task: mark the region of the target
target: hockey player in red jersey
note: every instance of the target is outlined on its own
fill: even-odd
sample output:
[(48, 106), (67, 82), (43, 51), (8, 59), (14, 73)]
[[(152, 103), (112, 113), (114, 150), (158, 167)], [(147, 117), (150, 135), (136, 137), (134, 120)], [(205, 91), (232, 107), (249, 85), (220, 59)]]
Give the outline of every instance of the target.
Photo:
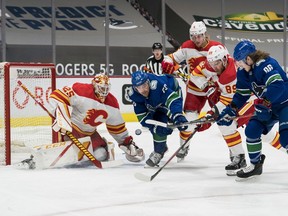
[(75, 83), (70, 87), (66, 86), (61, 89), (58, 89), (52, 92), (49, 99), (52, 109), (51, 113), (55, 113), (56, 108), (63, 106), (62, 111), (68, 113), (67, 115), (71, 122), (73, 135), (77, 138), (88, 136), (91, 137), (93, 153), (96, 159), (100, 161), (105, 161), (113, 157), (105, 139), (101, 137), (97, 130), (97, 127), (104, 122), (109, 133), (116, 141), (120, 149), (122, 149), (125, 153), (127, 160), (133, 162), (139, 162), (145, 159), (143, 149), (139, 148), (135, 143), (132, 136), (128, 132), (126, 128), (125, 123), (121, 115), (117, 99), (110, 93), (110, 81), (107, 75), (101, 74), (97, 74), (92, 80), (91, 84), (81, 83)]
[[(207, 53), (210, 47), (214, 45), (222, 45), (219, 42), (210, 40), (206, 33), (206, 28), (205, 24), (201, 21), (197, 22), (193, 22), (189, 31), (190, 39), (184, 42), (179, 49), (175, 52), (168, 55), (170, 58), (164, 58), (162, 65), (163, 73), (172, 74), (175, 70), (174, 66), (181, 63), (185, 60), (188, 68), (189, 79), (186, 85), (186, 96), (184, 106), (184, 111), (186, 115), (187, 120), (189, 121), (197, 119), (199, 115), (207, 100), (207, 98), (214, 103), (213, 98), (216, 93), (216, 89), (214, 86), (210, 86), (206, 84), (202, 86), (198, 86), (195, 84), (194, 77), (198, 77), (202, 73), (197, 66), (201, 67), (200, 63), (206, 59)], [(187, 131), (180, 131), (180, 145), (182, 145), (188, 138), (196, 127), (190, 126)], [(187, 147), (182, 150), (176, 155), (179, 161), (183, 160), (188, 153), (189, 147), (189, 143)]]

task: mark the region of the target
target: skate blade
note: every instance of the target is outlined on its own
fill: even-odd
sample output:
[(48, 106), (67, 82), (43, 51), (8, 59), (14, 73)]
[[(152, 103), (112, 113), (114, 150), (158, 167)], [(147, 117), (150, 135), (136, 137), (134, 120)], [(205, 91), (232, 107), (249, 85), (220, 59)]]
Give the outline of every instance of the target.
[(236, 176), (236, 174), (240, 169), (236, 170), (226, 170), (226, 175), (229, 176)]
[(157, 168), (155, 169), (159, 168), (159, 165), (155, 165), (154, 167), (152, 167), (146, 164), (144, 166), (145, 169), (153, 169)]
[(178, 158), (177, 156), (177, 163), (179, 163), (183, 162), (185, 158)]
[(238, 182), (253, 182), (257, 180), (259, 176), (260, 175), (256, 175), (252, 176), (245, 178), (236, 177), (235, 181)]

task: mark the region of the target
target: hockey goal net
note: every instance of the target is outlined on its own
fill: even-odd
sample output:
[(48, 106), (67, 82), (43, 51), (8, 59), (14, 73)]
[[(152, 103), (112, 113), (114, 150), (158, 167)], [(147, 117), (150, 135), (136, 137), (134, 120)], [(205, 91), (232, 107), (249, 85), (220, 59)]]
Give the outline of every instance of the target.
[(17, 83), (19, 79), (36, 97), (44, 106), (48, 105), (48, 98), (50, 94), (55, 88), (55, 68), (54, 64), (30, 63), (16, 63), (2, 62), (0, 65), (0, 165), (9, 165), (14, 162), (18, 162), (16, 156), (14, 161), (14, 156), (16, 153), (29, 152), (30, 147), (37, 145), (52, 143), (54, 139), (52, 138), (53, 134), (51, 127), (52, 120), (48, 115)]

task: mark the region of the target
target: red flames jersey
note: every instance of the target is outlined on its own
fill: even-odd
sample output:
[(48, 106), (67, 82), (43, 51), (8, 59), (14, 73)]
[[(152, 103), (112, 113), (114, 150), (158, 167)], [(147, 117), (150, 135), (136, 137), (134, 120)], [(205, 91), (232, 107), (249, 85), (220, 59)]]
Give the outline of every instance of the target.
[[(209, 40), (206, 46), (202, 48), (197, 47), (193, 41), (191, 40), (186, 40), (177, 51), (169, 55), (173, 60), (175, 63), (179, 64), (185, 60), (188, 66), (188, 72), (189, 72), (191, 76), (193, 76), (192, 72), (200, 63), (206, 60), (207, 53), (210, 47), (216, 45), (222, 45), (220, 42)], [(202, 92), (202, 90), (197, 87), (190, 79), (186, 87), (188, 87), (187, 91), (193, 94), (198, 95), (204, 95), (206, 94)]]
[(50, 96), (50, 103), (54, 112), (54, 113), (58, 103), (62, 103), (68, 106), (72, 107), (71, 120), (73, 126), (73, 130), (75, 130), (79, 133), (87, 135), (92, 135), (100, 124), (105, 123), (108, 131), (115, 140), (119, 143), (123, 143), (124, 139), (128, 136), (128, 132), (126, 128), (125, 123), (120, 112), (119, 105), (117, 100), (110, 92), (107, 96), (104, 102), (102, 104), (97, 97), (94, 92), (94, 88), (92, 84), (76, 83), (70, 87), (66, 86), (61, 89), (55, 90)]

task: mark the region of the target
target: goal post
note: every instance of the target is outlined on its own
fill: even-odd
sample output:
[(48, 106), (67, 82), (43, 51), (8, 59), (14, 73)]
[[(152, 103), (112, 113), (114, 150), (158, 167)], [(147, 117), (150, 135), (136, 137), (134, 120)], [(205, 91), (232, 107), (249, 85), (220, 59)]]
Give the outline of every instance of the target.
[(56, 84), (56, 73), (54, 64), (46, 63), (28, 63), (2, 62), (0, 65), (0, 164), (6, 165), (10, 165), (13, 160), (12, 153), (38, 145), (51, 143), (57, 141), (56, 135), (52, 130), (51, 126), (52, 120), (30, 96), (18, 85), (17, 81), (20, 80), (36, 97), (39, 102), (46, 106), (49, 106), (48, 98), (52, 91), (55, 90)]

